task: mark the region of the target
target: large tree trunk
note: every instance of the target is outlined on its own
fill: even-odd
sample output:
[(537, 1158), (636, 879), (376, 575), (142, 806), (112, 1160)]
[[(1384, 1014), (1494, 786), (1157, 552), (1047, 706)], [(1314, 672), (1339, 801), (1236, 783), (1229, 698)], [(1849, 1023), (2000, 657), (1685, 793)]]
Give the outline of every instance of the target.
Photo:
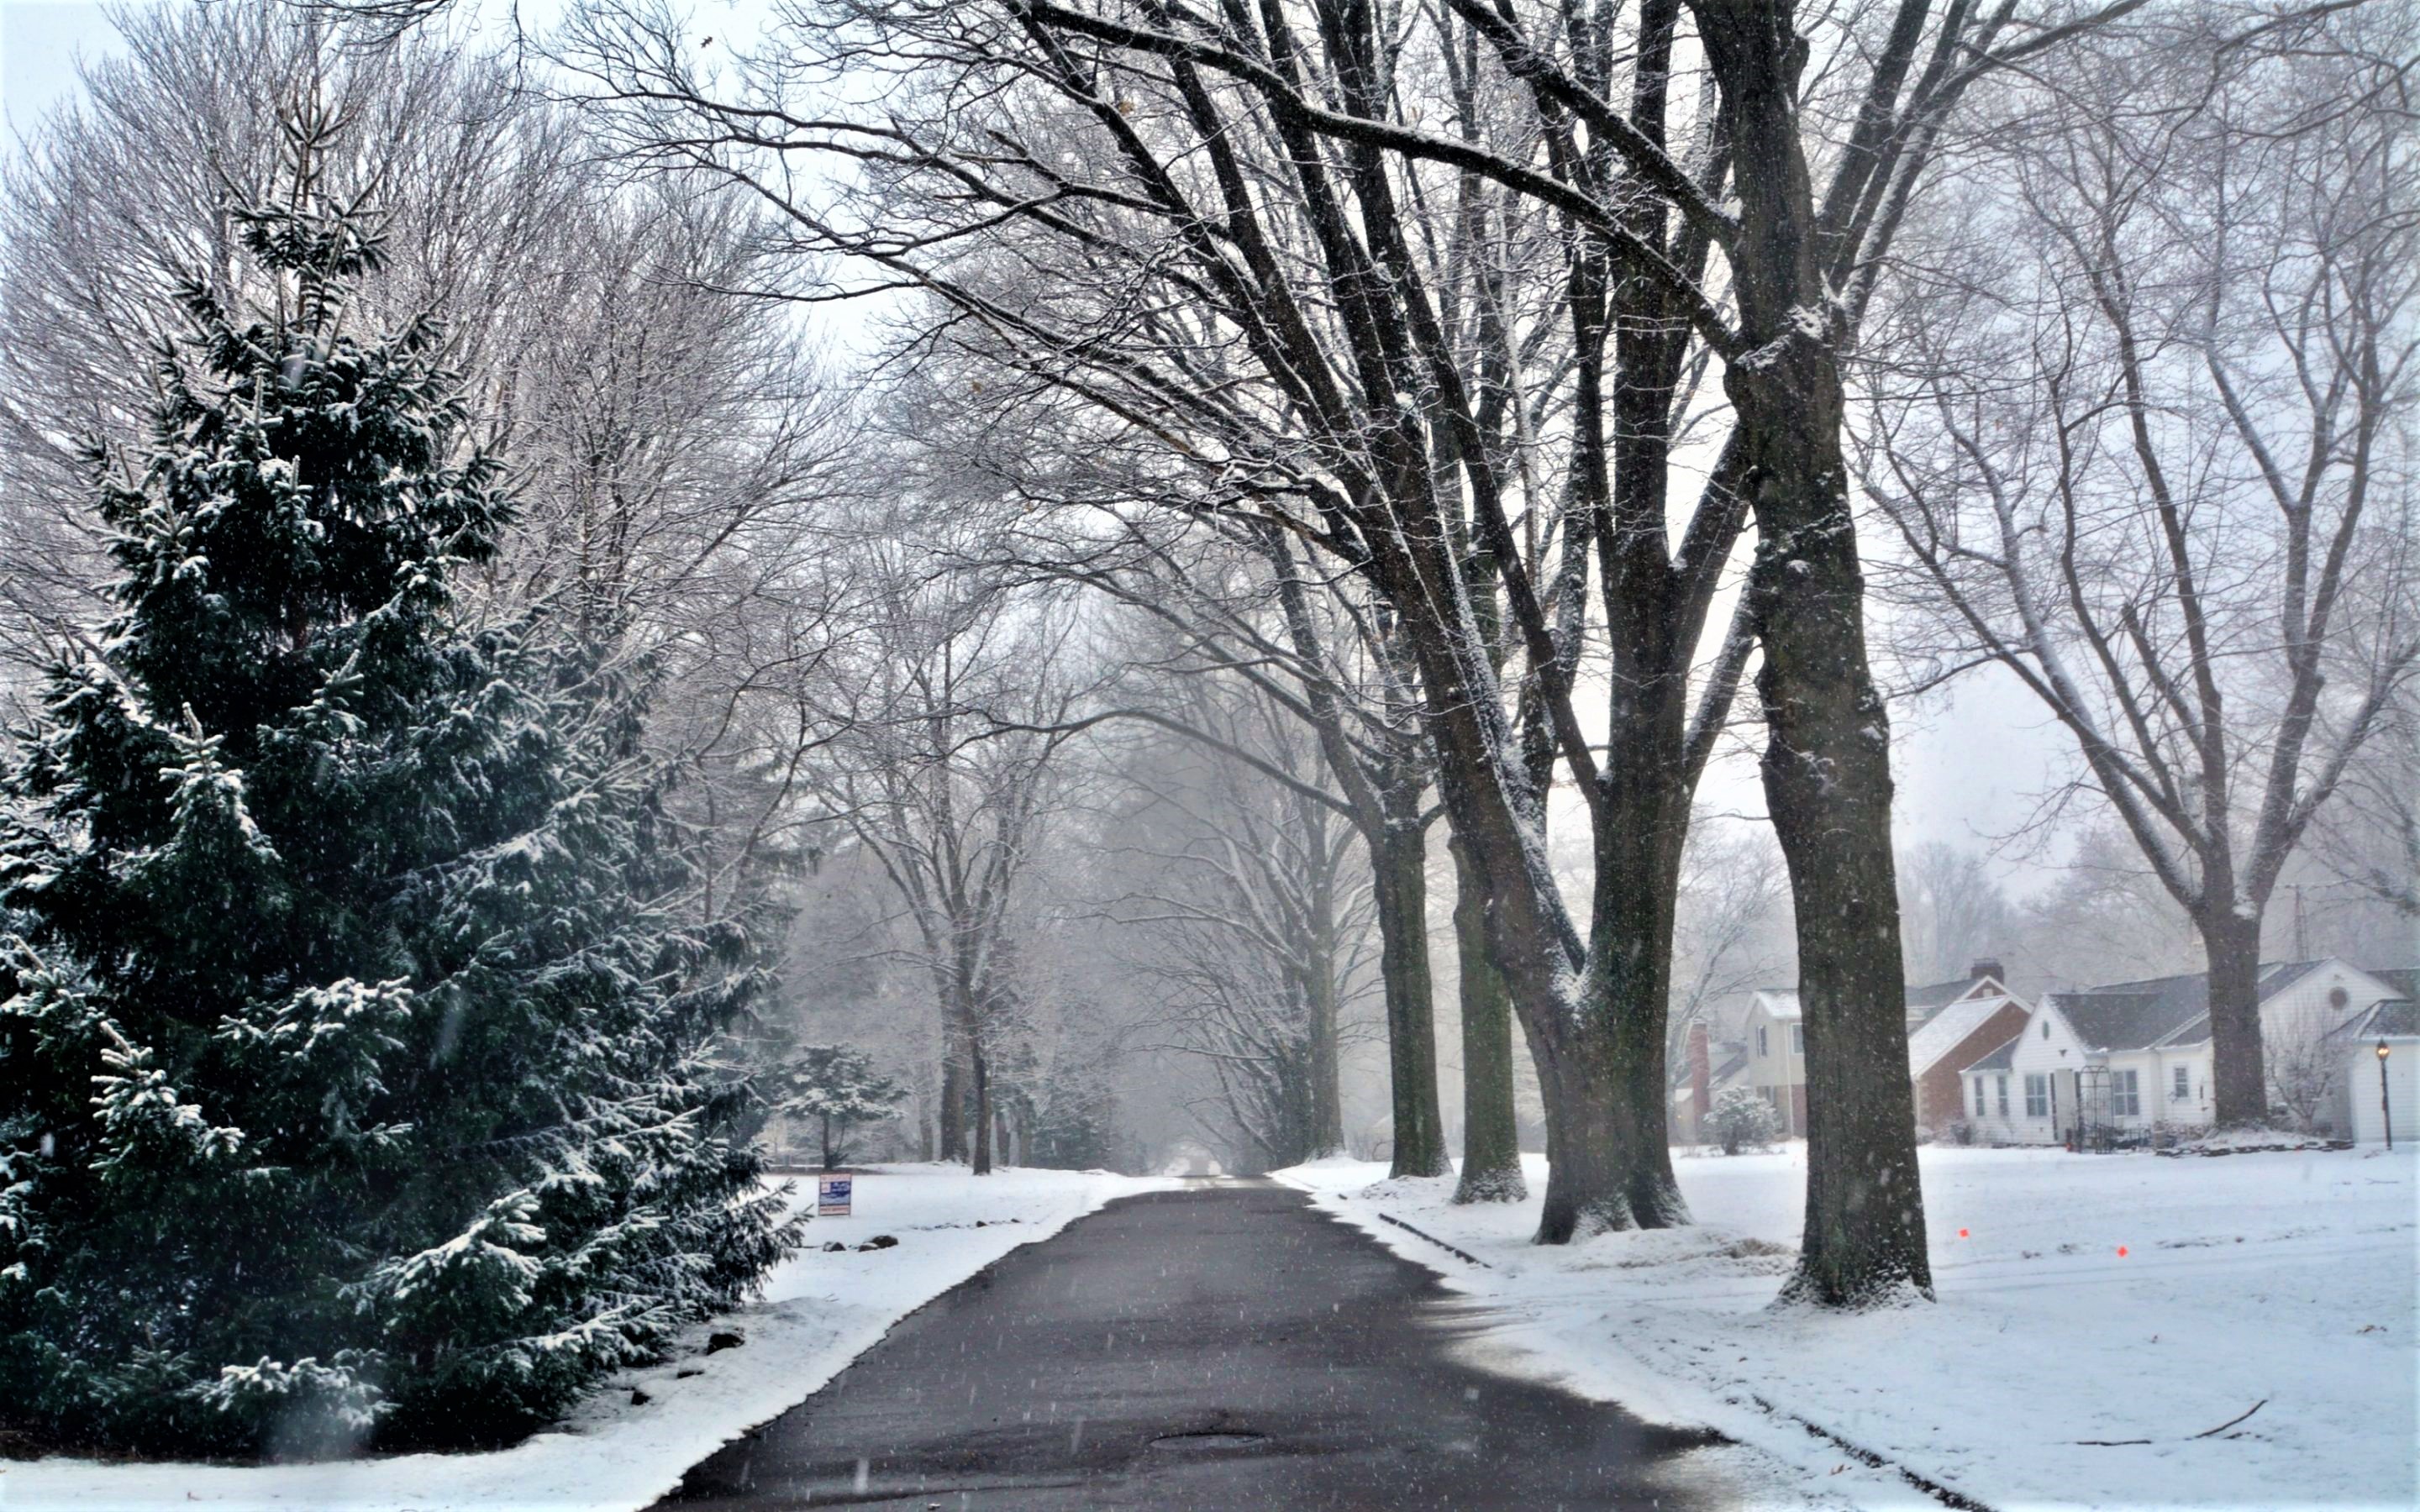
[(969, 1069), (970, 1105), (965, 1112), (972, 1133), (971, 1175), (991, 1175), (994, 1162), (993, 1127), (993, 1109), (986, 1059), (980, 1044), (970, 1038), (968, 1059)]
[[(1559, 898), (1545, 860), (1543, 827), (1524, 807), (1535, 808), (1510, 721), (1495, 702), (1497, 686), (1480, 636), (1458, 639), (1451, 625), (1419, 625), (1406, 617), (1428, 700), (1428, 725), (1438, 754), (1436, 774), (1451, 821), (1485, 891), (1487, 935), (1537, 1063), (1548, 1125), (1549, 1180), (1536, 1242), (1554, 1244), (1610, 1229), (1685, 1221), (1668, 1180), (1668, 1153), (1662, 1149), (1661, 1093), (1644, 1117), (1614, 1112), (1640, 1060), (1619, 1053), (1611, 984), (1602, 971), (1582, 972), (1583, 948)], [(1406, 531), (1401, 567), (1415, 576), (1411, 584), (1386, 583), (1389, 595), (1407, 602), (1421, 592), (1417, 581), (1448, 582), (1455, 565), (1441, 554), (1428, 556), (1426, 536)], [(1635, 1160), (1643, 1150), (1633, 1131), (1652, 1125), (1656, 1139), (1645, 1157), (1665, 1173), (1665, 1182), (1640, 1181)], [(1634, 1204), (1634, 1192), (1644, 1189), (1651, 1198), (1644, 1208)], [(1652, 1032), (1660, 1057), (1660, 1021)]]
[(1662, 1223), (1641, 1223), (1630, 1201), (1631, 1174), (1621, 1156), (1626, 1142), (1613, 1089), (1619, 1082), (1609, 1066), (1590, 1052), (1604, 1048), (1575, 1036), (1560, 1053), (1538, 1055), (1542, 1092), (1554, 1111), (1549, 1133), (1549, 1172), (1535, 1243), (1565, 1243), (1599, 1233), (1640, 1227), (1663, 1227)]
[(1433, 981), (1426, 920), (1426, 835), (1418, 811), (1419, 795), (1388, 794), (1386, 819), (1372, 851), (1388, 1033), (1393, 1131), (1392, 1177), (1450, 1174), (1437, 1088)]
[(1842, 1306), (1885, 1300), (1909, 1286), (1931, 1292), (1909, 1080), (1889, 815), (1891, 795), (1885, 715), (1863, 659), (1856, 570), (1844, 498), (1829, 530), (1774, 532), (1760, 496), (1760, 529), (1799, 548), (1761, 546), (1752, 588), (1769, 623), (1759, 685), (1771, 734), (1762, 765), (1767, 800), (1789, 868), (1796, 916), (1806, 1044), (1808, 1176), (1801, 1261), (1786, 1293)]
[(1607, 770), (1615, 801), (1595, 838), (1596, 871), (1590, 933), (1591, 970), (1581, 1029), (1590, 1042), (1587, 1056), (1609, 1104), (1603, 1117), (1609, 1147), (1597, 1157), (1620, 1182), (1630, 1223), (1642, 1227), (1670, 1227), (1690, 1221), (1670, 1161), (1667, 1115), (1668, 1101), (1666, 1046), (1675, 891), (1688, 818), (1686, 788), (1676, 780), (1682, 741), (1678, 698), (1668, 726), (1638, 709), (1617, 720)]
[(970, 1157), (966, 1116), (969, 1094), (969, 1073), (966, 1042), (954, 1024), (945, 1030), (945, 1043), (939, 1113), (939, 1158), (945, 1162), (964, 1162)]
[(1833, 1305), (1864, 1305), (1931, 1287), (1905, 1043), (1903, 982), (1891, 835), (1887, 718), (1868, 666), (1862, 619), (1863, 582), (1839, 440), (1842, 418), (1838, 318), (1819, 267), (1811, 191), (1799, 136), (1796, 81), (1807, 55), (1787, 0), (1694, 0), (1693, 8), (1722, 89), (1741, 211), (1732, 259), (1745, 350), (1726, 364), (1726, 387), (1735, 405), (1759, 544), (1747, 591), (1764, 658), (1757, 680), (1769, 736), (1761, 769), (1769, 808), (1788, 865), (1796, 914), (1807, 1054), (1808, 1177), (1801, 1259), (1784, 1295)]
[(1862, 622), (1862, 579), (1837, 440), (1840, 391), (1831, 355), (1812, 343), (1788, 341), (1764, 371), (1732, 386), (1752, 455), (1759, 546), (1749, 582), (1764, 659), (1757, 681), (1770, 736), (1761, 765), (1768, 805), (1788, 865), (1796, 917), (1807, 1057), (1807, 1192), (1800, 1267), (1785, 1293), (1839, 1306), (1884, 1301), (1909, 1287), (1931, 1294), (1905, 1043), (1904, 993), (1890, 823), (1887, 717), (1866, 664)]
[(1484, 885), (1469, 865), (1460, 843), (1450, 845), (1456, 863), (1457, 892), (1453, 917), (1458, 949), (1465, 1108), (1463, 1163), (1453, 1200), (1457, 1203), (1520, 1201), (1528, 1196), (1520, 1161), (1514, 1095), (1512, 1003), (1509, 987), (1492, 957), (1486, 933)]
[(1308, 1021), (1307, 1091), (1308, 1139), (1305, 1158), (1318, 1159), (1344, 1152), (1341, 1092), (1337, 947), (1339, 937), (1332, 874), (1325, 871), (1312, 884), (1309, 923), (1310, 934), (1305, 987)]
[(2257, 908), (2248, 918), (2222, 903), (2195, 921), (2204, 939), (2208, 968), (2208, 1000), (2211, 1032), (2213, 1118), (2218, 1129), (2261, 1126), (2269, 1121), (2266, 1056), (2260, 1022), (2258, 986), (2261, 919)]

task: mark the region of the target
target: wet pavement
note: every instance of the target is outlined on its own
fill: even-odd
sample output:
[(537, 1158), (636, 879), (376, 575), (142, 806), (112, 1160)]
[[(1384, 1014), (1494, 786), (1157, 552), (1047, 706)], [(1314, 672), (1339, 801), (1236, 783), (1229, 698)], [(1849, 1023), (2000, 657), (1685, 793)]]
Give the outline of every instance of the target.
[(815, 1396), (693, 1468), (662, 1509), (763, 1509), (842, 1505), (926, 1508), (1110, 1508), (1713, 1507), (1734, 1503), (1713, 1466), (1684, 1459), (1707, 1436), (1647, 1426), (1616, 1409), (1459, 1363), (1453, 1346), (1475, 1329), (1473, 1311), (1425, 1272), (1272, 1182), (1222, 1182), (1117, 1201), (1045, 1242), (1018, 1250), (908, 1318)]

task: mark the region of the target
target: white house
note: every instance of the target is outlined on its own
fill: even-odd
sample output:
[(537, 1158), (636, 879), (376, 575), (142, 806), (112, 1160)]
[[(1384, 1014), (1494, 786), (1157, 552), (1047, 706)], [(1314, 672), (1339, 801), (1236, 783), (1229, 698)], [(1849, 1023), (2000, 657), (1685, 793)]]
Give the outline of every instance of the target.
[[(2158, 1127), (2204, 1128), (2212, 1122), (2207, 978), (2197, 973), (2045, 995), (2017, 1036), (1964, 1069), (1961, 1076), (1978, 1137), (1988, 1142), (2050, 1144), (2102, 1131), (2138, 1135)], [(2260, 978), (2260, 1011), (2275, 1102), (2305, 1104), (2302, 1115), (2325, 1125), (2344, 1119), (2343, 1029), (2401, 995), (2394, 983), (2334, 959), (2264, 964)]]
[(1804, 1024), (1797, 992), (1793, 989), (1758, 990), (1745, 1020), (1747, 1059), (1743, 1080), (1779, 1110), (1788, 1135), (1802, 1136), (1807, 1131), (1807, 1100)]
[[(2342, 1077), (2336, 1088), (2335, 1128), (2363, 1144), (2381, 1141), (2391, 1114), (2394, 1139), (2420, 1144), (2420, 1005), (2410, 996), (2380, 1004), (2350, 1021), (2332, 1038)], [(2377, 1053), (2381, 1044), (2389, 1053), (2382, 1058)]]

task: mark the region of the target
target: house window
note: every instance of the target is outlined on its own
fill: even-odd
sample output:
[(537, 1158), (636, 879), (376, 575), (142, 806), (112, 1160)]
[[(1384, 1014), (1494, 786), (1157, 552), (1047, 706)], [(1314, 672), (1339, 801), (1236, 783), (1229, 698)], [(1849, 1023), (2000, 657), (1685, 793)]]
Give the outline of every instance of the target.
[(2049, 1116), (2048, 1076), (2043, 1073), (2026, 1073), (2024, 1079), (2025, 1116), (2031, 1119), (2041, 1119)]
[(2007, 1118), (2009, 1112), (2009, 1077), (2006, 1073), (1996, 1077), (1997, 1114), (2002, 1118)]
[(2040, 1037), (2046, 1041), (2050, 1036), (2050, 1025), (2046, 1019), (2041, 1023)]
[(1760, 1058), (1768, 1057), (1770, 1053), (1766, 1026), (1759, 1026), (1756, 1032), (1757, 1045), (1757, 1053)]
[(2137, 1071), (2130, 1069), (2111, 1072), (2111, 1113), (2118, 1117), (2139, 1117), (2141, 1112), (2139, 1093), (2139, 1080)]
[(1984, 1117), (1987, 1113), (1985, 1085), (1985, 1078), (1978, 1076), (1974, 1079), (1974, 1113), (1977, 1118)]
[(1805, 1050), (1803, 1024), (1792, 1024), (1792, 1053), (1804, 1056)]
[(2172, 1068), (2172, 1100), (2180, 1101), (2188, 1100), (2190, 1096), (2190, 1068), (2180, 1065)]

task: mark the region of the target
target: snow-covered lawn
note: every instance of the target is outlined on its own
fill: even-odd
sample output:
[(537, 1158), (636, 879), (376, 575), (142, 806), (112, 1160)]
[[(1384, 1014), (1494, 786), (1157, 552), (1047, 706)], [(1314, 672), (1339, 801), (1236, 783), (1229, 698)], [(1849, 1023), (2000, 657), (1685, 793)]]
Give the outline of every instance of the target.
[[(809, 1225), (810, 1247), (772, 1273), (764, 1302), (698, 1329), (689, 1347), (660, 1365), (627, 1373), (560, 1426), (504, 1452), (464, 1455), (417, 1455), (313, 1465), (236, 1467), (195, 1464), (120, 1464), (60, 1458), (0, 1463), (0, 1508), (16, 1509), (314, 1508), (432, 1512), (455, 1508), (610, 1512), (644, 1506), (675, 1486), (682, 1473), (733, 1437), (806, 1398), (905, 1315), (1018, 1246), (1046, 1238), (1109, 1200), (1168, 1184), (1103, 1174), (1016, 1169), (976, 1180), (955, 1165), (885, 1166), (857, 1179), (853, 1217), (817, 1219)], [(824, 1254), (825, 1242), (860, 1243), (879, 1233), (896, 1237), (896, 1248)], [(745, 1335), (743, 1347), (705, 1353), (707, 1334), (729, 1329)], [(799, 1180), (800, 1200), (813, 1204), (813, 1180)]]
[[(2420, 1503), (2415, 1175), (2412, 1151), (2253, 1154), (2204, 1160), (1938, 1148), (1922, 1152), (1937, 1304), (1844, 1317), (1770, 1305), (1794, 1257), (1803, 1204), (1804, 1146), (1776, 1153), (1676, 1161), (1697, 1227), (1606, 1235), (1562, 1249), (1528, 1245), (1537, 1206), (1452, 1208), (1450, 1180), (1385, 1182), (1383, 1165), (1326, 1161), (1280, 1174), (1460, 1289), (1494, 1304), (1502, 1320), (1481, 1336), (1498, 1367), (1546, 1376), (1660, 1420), (1708, 1425), (1792, 1462), (1817, 1486), (1868, 1499), (1839, 1443), (1809, 1433), (1809, 1424), (1989, 1507), (2400, 1506)], [(1470, 1253), (1489, 1268), (1467, 1264), (1377, 1214), (1384, 1213)]]

